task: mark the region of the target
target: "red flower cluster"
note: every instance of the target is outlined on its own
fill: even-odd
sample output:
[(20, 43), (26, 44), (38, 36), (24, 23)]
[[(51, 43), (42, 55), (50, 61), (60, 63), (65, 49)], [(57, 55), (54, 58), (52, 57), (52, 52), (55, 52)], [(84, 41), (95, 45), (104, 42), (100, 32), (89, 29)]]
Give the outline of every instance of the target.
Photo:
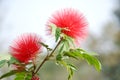
[(28, 60), (33, 60), (36, 56), (41, 50), (41, 45), (37, 42), (40, 42), (41, 41), (38, 35), (30, 33), (26, 33), (28, 34), (24, 34), (20, 36), (17, 38), (12, 46), (10, 46), (10, 52), (12, 56), (21, 62), (27, 63), (28, 62), (30, 61)]
[(71, 8), (66, 8), (68, 9), (64, 9), (60, 11), (58, 11), (55, 13), (53, 15), (49, 20), (47, 24), (49, 26), (47, 27), (50, 31), (49, 27), (50, 28), (49, 24), (54, 24), (58, 27), (63, 29), (62, 32), (62, 33), (66, 34), (66, 35), (71, 37), (77, 41), (78, 42), (80, 40), (85, 38), (87, 34), (87, 24), (89, 23), (87, 23), (85, 18), (84, 17), (82, 13), (78, 12), (78, 11)]
[(37, 76), (33, 76), (31, 80), (39, 80), (41, 79)]

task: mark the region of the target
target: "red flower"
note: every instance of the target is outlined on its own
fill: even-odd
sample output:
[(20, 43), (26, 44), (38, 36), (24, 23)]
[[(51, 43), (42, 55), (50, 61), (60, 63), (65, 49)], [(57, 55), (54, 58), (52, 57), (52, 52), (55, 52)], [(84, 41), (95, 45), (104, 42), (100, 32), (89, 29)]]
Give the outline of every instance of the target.
[(63, 9), (60, 11), (58, 11), (52, 15), (52, 16), (49, 20), (47, 24), (49, 26), (47, 27), (49, 30), (50, 31), (52, 30), (48, 28), (50, 28), (49, 24), (55, 24), (57, 27), (65, 29), (61, 31), (63, 32), (62, 33), (66, 34), (68, 36), (73, 38), (77, 41), (78, 41), (85, 38), (87, 34), (87, 24), (86, 20), (83, 15), (83, 14), (74, 9), (70, 8), (66, 8), (68, 9)]
[(37, 76), (33, 76), (31, 80), (39, 80), (41, 79)]
[(41, 41), (38, 35), (29, 33), (26, 34), (24, 34), (20, 36), (16, 39), (14, 44), (11, 46), (10, 47), (10, 52), (12, 56), (21, 62), (22, 62), (26, 63), (29, 62), (29, 60), (33, 60), (40, 51), (41, 49), (41, 44), (40, 46), (38, 42), (40, 42)]

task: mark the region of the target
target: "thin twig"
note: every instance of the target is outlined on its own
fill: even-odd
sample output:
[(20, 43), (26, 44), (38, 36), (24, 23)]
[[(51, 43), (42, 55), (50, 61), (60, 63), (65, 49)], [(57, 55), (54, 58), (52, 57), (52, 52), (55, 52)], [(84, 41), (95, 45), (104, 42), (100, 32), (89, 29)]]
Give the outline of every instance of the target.
[(63, 39), (64, 38), (60, 38), (60, 39), (55, 48), (54, 48), (50, 54), (49, 56), (49, 52), (47, 55), (39, 66), (34, 73), (34, 75), (39, 71), (42, 66), (53, 54), (57, 48), (60, 44)]
[(34, 59), (33, 61), (33, 68), (32, 75), (34, 75), (34, 72), (36, 68), (35, 61)]

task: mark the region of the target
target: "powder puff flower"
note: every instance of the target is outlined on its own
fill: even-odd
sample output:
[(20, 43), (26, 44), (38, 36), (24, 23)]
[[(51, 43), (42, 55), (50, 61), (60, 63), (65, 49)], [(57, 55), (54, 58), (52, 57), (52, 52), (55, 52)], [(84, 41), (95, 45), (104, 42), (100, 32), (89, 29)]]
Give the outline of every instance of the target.
[(41, 45), (39, 43), (41, 40), (38, 35), (37, 35), (33, 33), (34, 34), (30, 33), (25, 33), (27, 34), (23, 34), (17, 38), (14, 42), (14, 44), (10, 46), (10, 51), (11, 55), (19, 61), (25, 63), (29, 62), (29, 60), (33, 60), (36, 56), (41, 50)]
[(49, 22), (48, 20), (47, 27), (48, 31), (51, 31), (51, 27), (48, 25), (53, 24), (62, 29), (62, 33), (63, 33), (68, 36), (73, 38), (76, 42), (78, 42), (86, 37), (87, 33), (87, 26), (88, 28), (87, 24), (88, 24), (82, 13), (78, 12), (77, 10), (70, 8), (65, 8), (67, 9), (63, 9), (54, 13), (52, 16), (51, 18), (50, 16)]

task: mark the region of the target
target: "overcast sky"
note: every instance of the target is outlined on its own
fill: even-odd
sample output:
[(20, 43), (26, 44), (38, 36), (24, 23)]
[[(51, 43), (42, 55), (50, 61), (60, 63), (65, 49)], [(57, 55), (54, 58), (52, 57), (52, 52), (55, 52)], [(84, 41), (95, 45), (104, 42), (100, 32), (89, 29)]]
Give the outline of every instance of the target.
[(86, 17), (89, 23), (89, 30), (95, 34), (99, 34), (101, 30), (101, 27), (106, 23), (111, 20), (112, 20), (112, 12), (114, 9), (115, 4), (114, 3), (115, 0), (2, 0), (2, 2), (0, 5), (0, 15), (2, 15), (2, 21), (1, 25), (2, 29), (1, 34), (0, 36), (4, 39), (1, 40), (17, 37), (15, 36), (22, 34), (20, 33), (29, 32), (35, 32), (43, 36), (45, 36), (44, 32), (45, 28), (45, 25), (48, 19), (54, 11), (64, 8), (74, 8), (80, 10)]

